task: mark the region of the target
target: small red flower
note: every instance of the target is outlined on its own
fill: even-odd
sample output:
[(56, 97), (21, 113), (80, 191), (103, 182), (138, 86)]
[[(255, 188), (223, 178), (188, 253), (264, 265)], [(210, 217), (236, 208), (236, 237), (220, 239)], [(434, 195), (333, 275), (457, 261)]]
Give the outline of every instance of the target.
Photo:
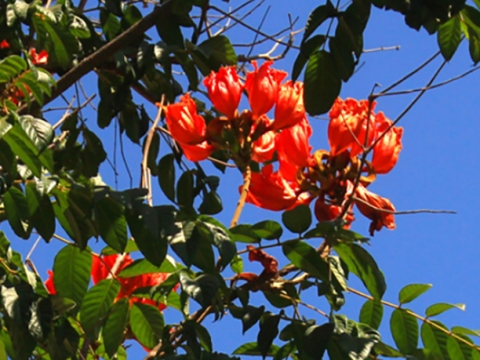
[(32, 63), (35, 65), (43, 65), (48, 63), (48, 54), (45, 50), (41, 50), (40, 53), (37, 54), (37, 52), (35, 48), (31, 48), (29, 51)]
[(374, 231), (379, 231), (383, 227), (390, 229), (395, 229), (396, 226), (393, 213), (395, 209), (393, 205), (389, 200), (367, 190), (363, 185), (359, 184), (355, 192), (355, 197), (360, 200), (355, 200), (355, 204), (361, 213), (372, 221), (369, 229), (370, 235), (374, 236)]
[(216, 109), (231, 119), (236, 117), (237, 110), (241, 97), (243, 89), (243, 85), (240, 80), (234, 66), (228, 67), (221, 67), (218, 72), (213, 72), (205, 78), (203, 83), (207, 88), (209, 97)]
[[(314, 212), (316, 217), (319, 222), (327, 221), (331, 221), (337, 219), (341, 215), (342, 211), (342, 207), (340, 206), (325, 203), (325, 200), (319, 196), (315, 204)], [(346, 214), (345, 219), (347, 223), (344, 227), (349, 228), (351, 223), (354, 221), (354, 217), (350, 210)]]
[(303, 101), (303, 83), (299, 82), (293, 83), (291, 80), (280, 86), (278, 94), (278, 97), (275, 109), (275, 120), (273, 124), (273, 130), (280, 130), (297, 124), (304, 118), (306, 114)]
[(1, 41), (0, 44), (0, 49), (5, 49), (10, 48), (10, 45), (6, 39), (5, 39)]
[[(130, 304), (137, 302), (145, 304), (149, 304), (157, 307), (161, 310), (165, 309), (166, 306), (151, 299), (135, 297), (133, 294), (136, 290), (145, 287), (149, 287), (157, 285), (164, 281), (168, 276), (168, 274), (162, 273), (156, 273), (144, 274), (128, 278), (117, 277), (119, 272), (134, 261), (131, 258), (127, 253), (123, 258), (118, 265), (117, 260), (120, 255), (114, 254), (116, 255), (102, 255), (101, 257), (94, 255), (92, 263), (92, 279), (94, 284), (96, 284), (102, 280), (112, 276), (110, 274), (113, 269), (114, 273), (121, 285), (121, 288), (116, 300), (126, 297), (130, 299)], [(113, 268), (117, 265), (116, 269)]]
[(309, 144), (309, 139), (312, 134), (312, 130), (306, 117), (304, 117), (300, 123), (285, 129), (283, 129), (281, 133), (277, 134), (276, 143), (279, 158), (284, 161), (292, 164), (298, 167), (307, 167), (312, 156), (310, 155), (311, 147)]
[[(373, 111), (375, 103), (370, 106), (367, 100), (358, 101), (354, 99), (347, 99), (344, 101), (339, 98), (337, 98), (329, 114), (330, 118), (328, 129), (328, 138), (331, 149), (331, 155), (335, 156), (346, 150), (350, 150), (350, 155), (352, 158), (363, 152), (363, 146), (367, 147), (371, 145), (375, 136), (375, 119)], [(367, 116), (370, 111), (370, 118), (368, 123)], [(367, 126), (368, 128), (368, 140), (367, 137)]]
[[(392, 170), (398, 160), (399, 154), (402, 148), (402, 144), (401, 141), (403, 133), (403, 128), (399, 127), (393, 127), (387, 131), (387, 129), (391, 126), (392, 122), (391, 120), (385, 118), (379, 125), (377, 129), (377, 137), (384, 133), (386, 131), (385, 135), (381, 138), (379, 142), (374, 146), (373, 151), (372, 165), (376, 173), (381, 174), (385, 174)], [(384, 117), (382, 113), (378, 114)]]
[(47, 290), (50, 295), (56, 295), (56, 290), (54, 284), (54, 275), (53, 271), (49, 270), (47, 272), (49, 277), (48, 278), (45, 282), (44, 284)]
[(300, 195), (300, 190), (296, 182), (290, 182), (283, 178), (279, 172), (273, 172), (273, 165), (270, 164), (263, 167), (260, 173), (252, 172), (250, 188), (247, 196), (246, 201), (257, 206), (265, 209), (277, 211), (291, 208), (299, 204), (308, 202), (309, 198)]
[(275, 134), (273, 131), (269, 131), (264, 133), (261, 137), (254, 142), (253, 145), (252, 159), (260, 163), (270, 161), (274, 155), (275, 149)]
[(179, 142), (192, 145), (201, 143), (205, 140), (206, 128), (206, 124), (204, 118), (197, 113), (195, 101), (190, 97), (189, 92), (180, 98), (180, 102), (165, 107), (166, 122), (173, 138)]
[(248, 93), (248, 97), (254, 118), (256, 118), (268, 112), (274, 105), (277, 100), (280, 84), (287, 75), (287, 73), (283, 71), (272, 69), (270, 67), (273, 63), (273, 61), (266, 61), (259, 69), (256, 62), (257, 61), (252, 61), (255, 70), (252, 72), (248, 72), (246, 76), (245, 88)]

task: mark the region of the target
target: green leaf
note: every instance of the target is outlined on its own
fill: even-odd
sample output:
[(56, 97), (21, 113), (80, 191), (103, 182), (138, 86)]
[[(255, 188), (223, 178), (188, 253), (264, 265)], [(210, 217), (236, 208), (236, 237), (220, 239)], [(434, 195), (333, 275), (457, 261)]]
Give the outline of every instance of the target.
[(161, 11), (157, 19), (156, 26), (157, 31), (159, 35), (166, 44), (176, 47), (183, 48), (184, 44), (184, 41), (181, 29), (176, 17), (171, 15), (170, 11)]
[(262, 240), (261, 239), (256, 233), (253, 229), (252, 225), (246, 224), (241, 224), (234, 227), (229, 229), (229, 230), (232, 235), (232, 240), (236, 242), (249, 243), (258, 243)]
[(282, 248), (284, 254), (295, 266), (304, 271), (310, 275), (323, 280), (329, 280), (329, 265), (322, 259), (320, 255), (313, 247), (302, 241), (291, 240), (283, 243)]
[(469, 355), (465, 356), (458, 340), (450, 336), (449, 336), (447, 340), (447, 350), (448, 354), (452, 359), (459, 360), (465, 360), (471, 357)]
[(175, 202), (175, 177), (174, 154), (168, 154), (161, 158), (158, 165), (159, 173), (158, 178), (160, 187), (164, 193), (170, 201)]
[(451, 330), (454, 333), (462, 335), (470, 335), (480, 337), (480, 330), (473, 330), (469, 329), (459, 326), (453, 326)]
[(408, 303), (412, 301), (424, 293), (432, 287), (432, 285), (430, 284), (409, 284), (411, 285), (407, 285), (401, 289), (398, 296), (400, 304), (404, 304)]
[(258, 348), (263, 358), (265, 358), (269, 352), (272, 344), (274, 340), (277, 336), (279, 332), (278, 327), (280, 320), (280, 316), (269, 313), (262, 314), (260, 325), (260, 330), (257, 336), (257, 340)]
[(84, 127), (82, 132), (85, 142), (85, 146), (80, 155), (83, 164), (82, 173), (84, 175), (87, 177), (92, 177), (97, 176), (99, 169), (100, 165), (106, 160), (107, 155), (103, 147), (101, 140), (91, 131)]
[(38, 32), (43, 33), (43, 28), (47, 32), (49, 41), (47, 44), (47, 51), (52, 58), (52, 62), (56, 62), (61, 68), (66, 69), (69, 65), (72, 58), (72, 54), (76, 53), (78, 48), (78, 41), (69, 31), (65, 31), (63, 27), (46, 19), (40, 19), (40, 17), (33, 17), (32, 20)]
[(52, 204), (47, 194), (40, 194), (35, 185), (36, 184), (29, 183), (26, 187), (26, 193), (28, 205), (31, 216), (30, 220), (32, 225), (47, 243), (51, 238), (55, 230), (55, 216)]
[(317, 35), (301, 44), (300, 52), (299, 52), (292, 69), (292, 80), (296, 81), (308, 60), (312, 54), (320, 48), (320, 46), (324, 44), (326, 40), (326, 35)]
[(168, 245), (167, 239), (163, 236), (161, 236), (161, 229), (159, 225), (159, 218), (155, 209), (148, 205), (144, 204), (140, 204), (126, 214), (127, 222), (132, 235), (139, 249), (146, 259), (154, 265), (159, 266), (161, 265), (166, 256)]
[(176, 266), (174, 261), (168, 254), (166, 258), (161, 265), (157, 267), (145, 259), (138, 259), (121, 270), (118, 276), (124, 278), (128, 278), (138, 276), (143, 274), (160, 273), (171, 273), (177, 271)]
[(237, 254), (234, 257), (230, 263), (230, 268), (231, 266), (232, 271), (238, 274), (242, 273), (244, 270), (243, 260), (242, 260), (241, 256)]
[(82, 304), (82, 302), (87, 291), (90, 280), (90, 276), (92, 264), (92, 254), (88, 251), (81, 251), (76, 247), (67, 245), (59, 251), (55, 257), (53, 266), (54, 278), (54, 285), (58, 295), (73, 300), (78, 305)]
[(9, 224), (12, 228), (16, 235), (24, 239), (28, 239), (30, 235), (28, 224), (30, 218), (30, 214), (27, 199), (21, 190), (14, 186), (12, 186), (4, 193), (3, 197), (3, 201), (5, 208), (6, 214)]
[(308, 328), (305, 332), (305, 336), (303, 349), (307, 355), (308, 355), (312, 358), (322, 359), (325, 352), (332, 336), (335, 327), (333, 323), (326, 323), (320, 326), (318, 325), (313, 325)]
[(174, 52), (176, 58), (180, 64), (186, 75), (189, 82), (189, 90), (195, 91), (198, 87), (199, 81), (197, 69), (193, 61), (184, 50), (178, 50)]
[(198, 210), (201, 214), (214, 215), (219, 213), (223, 210), (223, 206), (221, 198), (215, 190), (211, 190), (204, 195), (203, 200), (201, 204), (198, 209)]
[(113, 39), (122, 31), (120, 22), (117, 17), (106, 9), (101, 9), (100, 14), (100, 19), (102, 26), (103, 32), (108, 42)]
[(386, 284), (384, 276), (372, 256), (362, 247), (356, 244), (350, 244), (338, 243), (333, 246), (335, 250), (351, 272), (358, 276), (375, 300), (380, 300), (385, 292), (386, 288)]
[(320, 115), (329, 111), (329, 110), (340, 93), (341, 85), (341, 80), (337, 71), (334, 57), (328, 52), (322, 50), (314, 53), (310, 56), (305, 73), (304, 78), (305, 89), (304, 90), (304, 101), (306, 111), (311, 115)]
[(194, 184), (193, 173), (190, 171), (185, 171), (181, 176), (177, 183), (177, 187), (176, 191), (177, 201), (181, 209), (188, 209), (192, 208), (194, 199)]
[(294, 233), (302, 233), (306, 231), (310, 226), (312, 222), (312, 216), (310, 208), (306, 205), (299, 205), (293, 209), (285, 211), (282, 215), (282, 221), (286, 228), (290, 231)]
[(400, 352), (392, 347), (382, 342), (378, 342), (375, 346), (374, 349), (377, 354), (392, 358), (405, 358), (405, 355)]
[(211, 223), (205, 222), (197, 223), (197, 227), (204, 227), (210, 235), (214, 245), (218, 248), (221, 258), (221, 263), (223, 267), (227, 266), (233, 258), (236, 255), (237, 251), (235, 243), (230, 240), (230, 236), (229, 231), (220, 226), (217, 226)]
[(164, 326), (164, 321), (162, 313), (155, 306), (135, 302), (131, 308), (130, 319), (130, 325), (133, 333), (138, 341), (144, 346), (148, 348), (152, 348), (156, 346), (161, 339)]
[[(234, 350), (233, 354), (237, 355), (241, 355), (256, 356), (261, 355), (261, 352), (256, 342), (250, 342), (242, 345), (235, 350)], [(274, 356), (280, 348), (274, 344), (272, 344), (268, 350), (267, 355), (268, 356)]]
[(362, 307), (360, 311), (360, 315), (359, 322), (366, 324), (375, 329), (379, 328), (383, 317), (383, 313), (384, 309), (382, 303), (378, 301), (367, 300)]
[(459, 310), (465, 311), (465, 304), (457, 304), (441, 303), (437, 303), (428, 307), (425, 312), (426, 317), (431, 317), (436, 316), (444, 312), (454, 308), (461, 309)]
[(108, 313), (120, 289), (120, 283), (114, 279), (106, 279), (101, 281), (88, 291), (83, 300), (80, 310), (80, 322), (84, 331), (86, 332), (91, 339), (95, 339), (97, 334), (98, 327), (102, 324), (105, 319), (104, 318)]
[(230, 42), (229, 37), (221, 35), (211, 37), (204, 41), (200, 44), (198, 46), (206, 56), (208, 59), (213, 60), (216, 64), (216, 68), (211, 70), (218, 71), (220, 65), (236, 65), (237, 61), (237, 56), (233, 47)]
[(461, 41), (462, 36), (461, 23), (460, 17), (458, 16), (453, 17), (439, 26), (438, 28), (437, 39), (440, 49), (444, 58), (448, 61), (452, 58), (458, 47)]
[(0, 119), (0, 135), (10, 147), (11, 149), (36, 177), (41, 177), (41, 163), (38, 157), (38, 151), (35, 146), (28, 137), (20, 126), (16, 122), (13, 126), (7, 122), (6, 118)]
[(258, 322), (260, 319), (265, 310), (265, 308), (263, 305), (259, 307), (256, 307), (248, 305), (243, 309), (242, 319), (241, 317), (242, 323), (242, 333), (245, 334), (245, 332)]
[(126, 246), (128, 238), (127, 229), (127, 224), (124, 212), (124, 207), (116, 200), (110, 197), (104, 197), (95, 204), (95, 216), (97, 220), (99, 234), (105, 242), (112, 248), (121, 253), (123, 252)]
[(335, 8), (329, 0), (327, 0), (326, 5), (321, 5), (314, 9), (310, 14), (305, 27), (302, 43), (304, 43), (307, 38), (326, 20), (331, 17), (336, 16), (337, 12)]
[(122, 298), (115, 303), (107, 319), (104, 327), (102, 333), (103, 337), (103, 341), (105, 348), (106, 353), (107, 353), (111, 359), (116, 353), (118, 349), (123, 342), (125, 329), (126, 328), (129, 316), (129, 310), (130, 304), (128, 298)]
[(275, 221), (270, 220), (266, 220), (255, 224), (252, 226), (252, 230), (254, 231), (256, 235), (263, 239), (270, 240), (275, 240), (280, 239), (283, 233), (283, 230), (280, 224)]
[(390, 324), (390, 329), (395, 343), (400, 351), (405, 354), (412, 354), (418, 346), (418, 326), (417, 319), (412, 315), (403, 309), (395, 309), (391, 315)]
[[(424, 322), (421, 327), (421, 336), (424, 347), (431, 351), (432, 355), (434, 355), (436, 359), (441, 360), (445, 359), (445, 355), (448, 353), (446, 348), (448, 335), (444, 332), (439, 329), (435, 326), (431, 325), (428, 323)], [(445, 328), (445, 326), (439, 322), (435, 322), (439, 327)]]
[(190, 278), (186, 272), (182, 271), (180, 274), (180, 282), (183, 290), (188, 296), (192, 298), (199, 303), (202, 307), (206, 307), (211, 304), (212, 300), (218, 289), (220, 285), (219, 281), (216, 276), (208, 275), (201, 275), (194, 279)]

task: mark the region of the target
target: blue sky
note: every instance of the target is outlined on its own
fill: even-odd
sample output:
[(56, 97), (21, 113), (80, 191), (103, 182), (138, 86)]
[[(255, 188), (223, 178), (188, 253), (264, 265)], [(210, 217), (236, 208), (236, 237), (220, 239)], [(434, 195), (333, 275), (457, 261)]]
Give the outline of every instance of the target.
[[(480, 124), (478, 120), (478, 94), (479, 72), (465, 78), (426, 93), (416, 106), (401, 120), (400, 125), (404, 128), (403, 147), (398, 164), (389, 174), (379, 177), (369, 189), (390, 199), (399, 211), (420, 209), (455, 210), (457, 215), (434, 214), (401, 215), (396, 217), (397, 229), (393, 231), (384, 229), (376, 234), (367, 250), (375, 257), (387, 280), (388, 287), (385, 300), (396, 303), (399, 289), (410, 283), (432, 283), (434, 288), (407, 306), (422, 315), (426, 307), (437, 302), (466, 303), (466, 314), (454, 309), (438, 318), (448, 326), (459, 325), (475, 329), (480, 327), (480, 303), (480, 288), (474, 274), (477, 269), (479, 251), (477, 202), (480, 196), (478, 190), (479, 162), (476, 152), (479, 144)], [(358, 72), (342, 87), (341, 98), (366, 99), (375, 83), (386, 87), (419, 65), (438, 50), (435, 36), (430, 36), (424, 31), (416, 32), (405, 25), (401, 14), (374, 9), (364, 37), (366, 50), (399, 45), (401, 50), (380, 51), (363, 54)], [(274, 33), (286, 26), (289, 11), (293, 18), (300, 16), (295, 29), (303, 27), (310, 11), (322, 2), (304, 1), (266, 0), (263, 5), (245, 21), (257, 27), (267, 7), (271, 6), (262, 30), (266, 33)], [(229, 353), (244, 342), (253, 341), (257, 335), (255, 326), (242, 339), (240, 321), (232, 322), (227, 315), (223, 320), (212, 325), (209, 317), (203, 324), (211, 329), (215, 350)], [(221, 176), (220, 194), (224, 203), (224, 211), (216, 217), (227, 225), (230, 221), (237, 199), (241, 176), (236, 170), (230, 170), (225, 177), (212, 167), (205, 164), (209, 174)], [(452, 61), (446, 65), (438, 79), (442, 81), (460, 74), (472, 67), (467, 44), (463, 42)], [(413, 100), (411, 94), (378, 98), (377, 111), (382, 111), (392, 120)], [(31, 257), (42, 275), (53, 266), (53, 254), (62, 246), (53, 240), (51, 244), (40, 243)], [(326, 117), (310, 119), (314, 133), (311, 139), (313, 149), (328, 149), (326, 134), (327, 124)], [(264, 219), (280, 219), (280, 214), (246, 205), (239, 223), (255, 223)], [(436, 61), (396, 90), (405, 90), (424, 86), (443, 60), (439, 57)], [(356, 320), (363, 300), (354, 295), (347, 295), (347, 302), (340, 312)], [(245, 43), (253, 40), (253, 33), (238, 25), (228, 34), (234, 43)], [(141, 149), (134, 145), (130, 146), (127, 156), (135, 174), (134, 185), (139, 183), (138, 177)], [(292, 49), (286, 58), (276, 63), (275, 67), (290, 72), (297, 52)], [(107, 150), (112, 154), (113, 129), (98, 130)], [(13, 246), (25, 255), (33, 244), (34, 237), (28, 243), (10, 236)], [(352, 228), (359, 233), (368, 235), (368, 224), (359, 214)], [(314, 296), (312, 291), (304, 300), (328, 312), (328, 305)], [(168, 202), (162, 195), (154, 178), (154, 204), (162, 204)], [(83, 113), (92, 129), (96, 129), (96, 114), (89, 108)], [(112, 170), (104, 163), (101, 173), (106, 182), (113, 185)], [(381, 330), (387, 342), (391, 342), (388, 337), (389, 312), (387, 308)], [(96, 79), (90, 75), (84, 84), (90, 94), (96, 90)], [(360, 282), (351, 275), (349, 285), (366, 293)], [(135, 346), (131, 353), (133, 359), (143, 355), (143, 351)], [(251, 304), (258, 306), (266, 300), (257, 294)], [(305, 310), (304, 315), (324, 323), (315, 313)], [(211, 2), (225, 9), (238, 3)], [(53, 114), (46, 116), (51, 123), (55, 123), (61, 115)], [(271, 42), (253, 51), (264, 52), (270, 48)], [(171, 309), (165, 312), (166, 318), (178, 318)], [(281, 256), (281, 251), (270, 251), (279, 256), (281, 265), (288, 263)], [(129, 186), (128, 181), (120, 178), (119, 189)], [(154, 108), (148, 106), (150, 117), (155, 118)], [(301, 38), (300, 33), (296, 38), (297, 45)], [(260, 270), (255, 264), (250, 269)]]

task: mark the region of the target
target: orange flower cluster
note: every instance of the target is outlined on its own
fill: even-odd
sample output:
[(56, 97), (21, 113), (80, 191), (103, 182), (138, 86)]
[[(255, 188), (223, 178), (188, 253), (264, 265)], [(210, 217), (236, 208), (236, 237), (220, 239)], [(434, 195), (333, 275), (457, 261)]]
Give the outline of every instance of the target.
[[(226, 150), (242, 171), (252, 161), (265, 163), (260, 172), (251, 173), (251, 183), (246, 201), (260, 207), (271, 210), (283, 210), (292, 208), (300, 204), (307, 204), (316, 198), (315, 213), (319, 221), (333, 220), (343, 215), (348, 225), (354, 220), (352, 209), (354, 203), (361, 213), (371, 220), (370, 233), (385, 227), (393, 229), (395, 225), (393, 214), (395, 210), (390, 201), (365, 189), (378, 175), (388, 173), (396, 164), (401, 148), (402, 128), (397, 127), (381, 112), (374, 114), (375, 102), (351, 100), (336, 100), (329, 114), (328, 137), (331, 151), (319, 150), (312, 154), (309, 139), (312, 133), (303, 102), (303, 84), (299, 82), (283, 81), (288, 74), (271, 68), (272, 62), (268, 61), (259, 67), (253, 61), (254, 71), (247, 72), (245, 83), (241, 81), (234, 67), (223, 67), (217, 72), (212, 72), (204, 81), (210, 99), (217, 111), (224, 115), (209, 120), (197, 113), (195, 101), (186, 93), (178, 103), (165, 107), (166, 121), (172, 136), (182, 148), (186, 157), (193, 161), (205, 160), (216, 149)], [(243, 91), (247, 93), (250, 109), (239, 112), (238, 108)], [(363, 157), (366, 150), (373, 152), (370, 160)], [(274, 119), (270, 119), (267, 115), (274, 107)], [(271, 163), (277, 159), (279, 164), (277, 171)]]
[[(156, 273), (144, 274), (128, 278), (117, 277), (121, 270), (134, 262), (128, 254), (123, 257), (117, 266), (114, 274), (120, 283), (121, 287), (115, 302), (122, 298), (129, 298), (130, 304), (135, 302), (152, 305), (156, 307), (161, 311), (165, 309), (165, 305), (157, 302), (151, 299), (135, 297), (133, 294), (138, 289), (146, 287), (151, 287), (160, 284), (167, 278), (168, 274), (164, 273)], [(115, 267), (117, 260), (120, 255), (102, 255), (101, 257), (94, 255), (93, 257), (91, 274), (94, 285), (109, 277), (113, 268)], [(55, 295), (56, 291), (53, 279), (55, 274), (51, 271), (48, 271), (49, 278), (45, 282), (46, 289), (51, 295)]]
[[(217, 149), (226, 149), (236, 156), (237, 161), (247, 165), (252, 160), (259, 162), (271, 161), (276, 150), (281, 147), (286, 148), (288, 143), (296, 136), (308, 137), (311, 133), (303, 104), (303, 84), (290, 81), (282, 83), (288, 73), (270, 68), (273, 62), (269, 61), (259, 67), (253, 61), (254, 71), (247, 73), (245, 84), (241, 81), (234, 67), (223, 67), (217, 72), (212, 72), (203, 82), (207, 89), (209, 97), (216, 110), (223, 115), (210, 120), (207, 125), (206, 119), (197, 113), (195, 102), (188, 93), (182, 97), (179, 102), (165, 107), (166, 122), (173, 138), (177, 141), (187, 158), (192, 161), (199, 161), (207, 158)], [(286, 157), (292, 162), (308, 158), (310, 149), (300, 145), (297, 150), (304, 153), (295, 153), (290, 149)], [(248, 100), (252, 110), (237, 111), (243, 91), (248, 92)], [(269, 119), (267, 113), (274, 108), (274, 120)], [(299, 143), (305, 144), (300, 140), (295, 140)], [(233, 135), (228, 138), (227, 133)]]

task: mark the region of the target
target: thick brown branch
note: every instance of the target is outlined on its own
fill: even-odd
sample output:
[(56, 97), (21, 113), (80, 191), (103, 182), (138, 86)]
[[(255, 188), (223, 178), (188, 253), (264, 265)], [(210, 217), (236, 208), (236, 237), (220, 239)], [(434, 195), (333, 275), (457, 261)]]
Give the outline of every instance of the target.
[[(153, 11), (127, 30), (103, 46), (92, 54), (83, 59), (79, 64), (71, 69), (58, 80), (55, 88), (54, 88), (50, 97), (45, 98), (44, 105), (50, 102), (62, 94), (76, 82), (95, 68), (99, 66), (105, 61), (113, 56), (114, 53), (128, 46), (142, 36), (149, 29), (154, 26), (161, 13), (165, 11), (169, 11), (170, 0), (159, 6), (157, 6)], [(19, 109), (19, 113), (25, 113), (28, 108), (25, 104)]]

